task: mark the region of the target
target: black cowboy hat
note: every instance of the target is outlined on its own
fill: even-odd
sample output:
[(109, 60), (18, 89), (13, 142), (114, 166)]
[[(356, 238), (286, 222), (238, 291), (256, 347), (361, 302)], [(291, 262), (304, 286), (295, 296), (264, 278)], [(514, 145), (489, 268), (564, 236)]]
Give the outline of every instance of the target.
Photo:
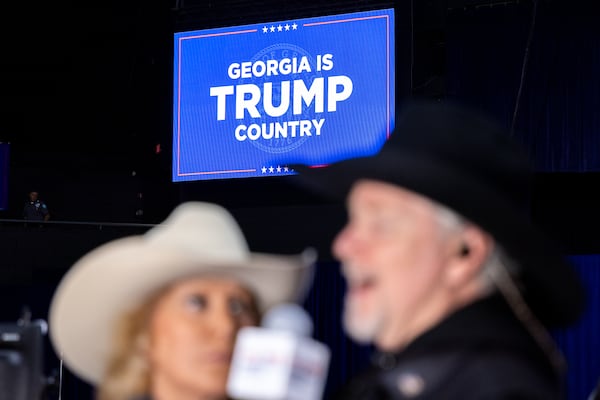
[(314, 168), (304, 165), (291, 165), (298, 174), (298, 182), (318, 192), (341, 199), (345, 197), (354, 182), (360, 179), (374, 179), (397, 185), (425, 196), (454, 210), (492, 235), (505, 251), (521, 268), (522, 293), (526, 301), (536, 315), (546, 326), (555, 327), (567, 325), (576, 321), (583, 311), (585, 302), (584, 289), (575, 271), (550, 237), (534, 226), (530, 219), (530, 195), (532, 172), (529, 160), (522, 148), (496, 122), (476, 111), (455, 103), (432, 102), (421, 100), (407, 103), (399, 116), (393, 133), (376, 155), (339, 161), (324, 168)]

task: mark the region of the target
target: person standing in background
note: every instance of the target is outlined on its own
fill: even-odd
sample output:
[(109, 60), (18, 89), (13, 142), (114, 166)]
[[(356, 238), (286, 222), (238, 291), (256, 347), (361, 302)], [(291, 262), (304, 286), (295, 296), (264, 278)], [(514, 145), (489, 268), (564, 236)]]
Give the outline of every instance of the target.
[(31, 221), (48, 221), (50, 217), (49, 211), (47, 206), (44, 202), (39, 199), (39, 193), (36, 191), (31, 191), (29, 194), (29, 200), (25, 202), (23, 212), (23, 219)]

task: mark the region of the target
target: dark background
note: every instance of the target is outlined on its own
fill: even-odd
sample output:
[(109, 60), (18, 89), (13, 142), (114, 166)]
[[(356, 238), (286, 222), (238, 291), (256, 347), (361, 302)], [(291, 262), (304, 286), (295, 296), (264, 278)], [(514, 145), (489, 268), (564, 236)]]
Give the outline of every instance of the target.
[(239, 180), (171, 183), (172, 97), (172, 32), (389, 7), (396, 8), (397, 105), (409, 97), (452, 98), (476, 105), (510, 127), (529, 150), (537, 169), (534, 217), (565, 241), (571, 250), (588, 252), (600, 245), (600, 235), (593, 234), (600, 219), (595, 211), (599, 196), (588, 190), (600, 182), (598, 94), (598, 29), (594, 21), (598, 15), (589, 2), (557, 0), (519, 1), (434, 0), (412, 1), (272, 1), (250, 2), (243, 0), (203, 1), (199, 0), (50, 3), (36, 0), (23, 5), (12, 1), (2, 6), (0, 33), (0, 141), (11, 143), (8, 210), (0, 211), (0, 218), (19, 218), (28, 192), (36, 189), (52, 211), (52, 220), (145, 223), (159, 223), (177, 203), (191, 198), (218, 202), (242, 213), (256, 208), (297, 206), (319, 216), (324, 200), (295, 186), (293, 177), (274, 177)]
[[(319, 215), (324, 200), (295, 186), (293, 177), (274, 177), (239, 180), (171, 183), (172, 97), (172, 33), (178, 31), (391, 7), (396, 8), (397, 105), (410, 96), (457, 99), (478, 106), (515, 130), (515, 136), (527, 146), (538, 172), (535, 183), (536, 193), (535, 218), (566, 241), (574, 251), (593, 251), (600, 241), (594, 233), (599, 219), (595, 210), (599, 197), (589, 190), (600, 181), (598, 98), (597, 56), (599, 35), (592, 6), (583, 1), (546, 0), (497, 2), (468, 0), (378, 1), (272, 1), (250, 2), (242, 0), (206, 1), (195, 0), (165, 1), (144, 1), (57, 3), (35, 1), (22, 5), (12, 1), (2, 6), (0, 30), (0, 141), (11, 143), (8, 210), (0, 211), (0, 218), (19, 218), (28, 192), (36, 189), (51, 209), (53, 220), (143, 223), (159, 223), (177, 203), (191, 198), (215, 201), (241, 212), (267, 207), (310, 206), (307, 212)], [(571, 203), (575, 197), (578, 204), (575, 214)]]
[[(24, 304), (31, 306), (34, 317), (45, 318), (51, 293), (63, 273), (82, 253), (112, 238), (141, 232), (162, 220), (177, 203), (193, 199), (217, 202), (229, 208), (239, 221), (253, 250), (295, 253), (311, 243), (320, 251), (320, 268), (317, 283), (306, 304), (319, 327), (316, 336), (332, 346), (339, 356), (332, 365), (329, 386), (336, 385), (364, 363), (368, 350), (349, 343), (340, 332), (337, 319), (343, 285), (329, 251), (331, 239), (344, 220), (343, 205), (302, 190), (291, 176), (215, 181), (171, 183), (172, 88), (172, 33), (180, 31), (393, 7), (396, 11), (396, 98), (398, 106), (411, 97), (460, 100), (497, 117), (527, 149), (535, 169), (532, 218), (565, 246), (565, 251), (579, 262), (593, 293), (599, 293), (600, 215), (597, 188), (600, 177), (600, 36), (594, 2), (559, 0), (484, 1), (480, 0), (326, 1), (225, 0), (125, 1), (58, 3), (37, 1), (5, 3), (0, 8), (0, 142), (10, 142), (8, 209), (0, 212), (1, 290), (0, 320), (15, 320)], [(600, 351), (600, 316), (589, 313), (577, 332), (556, 333), (563, 347), (573, 351), (575, 370), (570, 377), (570, 399), (582, 399), (600, 373), (599, 357), (590, 350)], [(41, 229), (18, 222), (29, 190), (37, 190), (50, 209), (52, 220)], [(88, 399), (89, 388), (65, 371), (64, 399)], [(48, 350), (47, 370), (57, 369), (57, 358)]]

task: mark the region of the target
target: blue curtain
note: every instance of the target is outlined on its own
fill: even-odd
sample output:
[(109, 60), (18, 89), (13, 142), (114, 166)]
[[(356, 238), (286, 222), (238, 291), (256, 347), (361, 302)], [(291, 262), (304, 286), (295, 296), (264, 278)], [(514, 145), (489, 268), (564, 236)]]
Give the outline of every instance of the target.
[[(583, 173), (600, 171), (600, 89), (600, 31), (597, 27), (597, 13), (579, 2), (568, 3), (537, 0), (499, 6), (461, 9), (449, 11), (446, 48), (447, 52), (447, 96), (474, 106), (494, 116), (509, 129), (514, 126), (514, 137), (524, 143), (537, 172), (570, 172)], [(568, 397), (572, 400), (586, 399), (600, 377), (600, 255), (572, 255), (571, 258), (587, 287), (589, 296), (589, 306), (583, 319), (575, 326), (568, 329), (552, 332), (568, 361)], [(515, 119), (515, 107), (518, 101), (518, 105)]]
[(447, 93), (449, 97), (475, 106), (495, 116), (510, 129), (522, 79), (522, 91), (514, 126), (514, 135), (526, 145), (537, 171), (550, 172), (577, 172), (600, 171), (600, 115), (597, 111), (600, 105), (600, 31), (597, 27), (597, 13), (584, 9), (578, 1), (569, 6), (564, 2), (538, 1), (534, 20), (535, 2), (529, 1), (506, 5), (452, 10), (448, 13), (446, 45)]
[(588, 297), (588, 307), (580, 321), (575, 325), (567, 329), (556, 330), (552, 333), (557, 343), (563, 352), (568, 364), (568, 378), (567, 385), (569, 400), (586, 399), (600, 379), (600, 255), (577, 255), (569, 257), (585, 285)]
[(315, 329), (314, 335), (315, 339), (330, 346), (332, 356), (325, 390), (326, 398), (333, 394), (342, 384), (355, 374), (362, 370), (368, 363), (372, 348), (368, 346), (360, 346), (349, 340), (343, 331), (341, 323), (341, 313), (345, 288), (345, 282), (340, 273), (339, 263), (333, 261), (329, 262), (319, 262), (315, 270), (314, 284), (309, 293), (304, 305), (313, 318)]

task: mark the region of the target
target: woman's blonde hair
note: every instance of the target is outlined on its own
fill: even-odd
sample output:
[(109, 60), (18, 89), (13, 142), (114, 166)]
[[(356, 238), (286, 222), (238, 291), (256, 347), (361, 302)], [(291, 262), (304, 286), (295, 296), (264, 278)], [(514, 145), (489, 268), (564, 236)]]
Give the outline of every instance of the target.
[(150, 386), (150, 371), (147, 356), (147, 352), (149, 345), (149, 333), (148, 328), (150, 318), (159, 294), (156, 294), (136, 308), (122, 315), (116, 326), (106, 371), (102, 380), (97, 387), (97, 400), (129, 400), (149, 394)]

